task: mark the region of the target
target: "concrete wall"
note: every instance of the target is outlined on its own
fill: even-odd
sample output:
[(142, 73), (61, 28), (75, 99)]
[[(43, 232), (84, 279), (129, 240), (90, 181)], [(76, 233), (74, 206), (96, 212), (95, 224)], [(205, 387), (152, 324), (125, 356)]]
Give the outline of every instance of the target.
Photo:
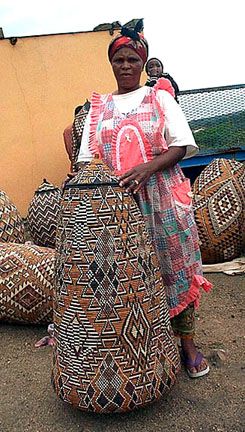
[(36, 189), (44, 178), (59, 186), (69, 170), (69, 163), (63, 141), (63, 130), (73, 119), (73, 112), (75, 107), (89, 99), (92, 91), (107, 92), (116, 89), (116, 84), (107, 57), (107, 47), (112, 37), (107, 31), (17, 38), (17, 42), (13, 47), (8, 39), (0, 40), (0, 93), (1, 97), (0, 108), (0, 189), (5, 191), (15, 204), (24, 217), (30, 201)]

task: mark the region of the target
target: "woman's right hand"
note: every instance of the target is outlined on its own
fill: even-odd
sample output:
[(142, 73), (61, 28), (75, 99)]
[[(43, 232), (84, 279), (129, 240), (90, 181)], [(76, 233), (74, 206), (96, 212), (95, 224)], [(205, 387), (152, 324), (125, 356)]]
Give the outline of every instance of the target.
[(153, 168), (155, 164), (151, 161), (149, 162), (140, 164), (125, 173), (118, 178), (120, 187), (126, 187), (126, 191), (129, 192), (136, 194), (139, 190), (149, 179), (154, 172), (155, 172)]

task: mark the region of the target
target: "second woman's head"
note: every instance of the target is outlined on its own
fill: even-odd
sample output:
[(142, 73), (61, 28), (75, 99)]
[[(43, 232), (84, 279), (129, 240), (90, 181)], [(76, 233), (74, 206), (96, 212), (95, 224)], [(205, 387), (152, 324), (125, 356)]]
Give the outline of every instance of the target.
[(121, 34), (114, 39), (110, 44), (108, 50), (108, 55), (118, 86), (118, 93), (126, 93), (135, 90), (139, 87), (141, 74), (148, 55), (148, 46), (147, 42), (142, 35), (138, 33), (135, 37)]
[(150, 58), (147, 62), (145, 68), (145, 70), (148, 76), (151, 77), (156, 77), (158, 78), (162, 75), (163, 71), (163, 65), (161, 61), (157, 58)]

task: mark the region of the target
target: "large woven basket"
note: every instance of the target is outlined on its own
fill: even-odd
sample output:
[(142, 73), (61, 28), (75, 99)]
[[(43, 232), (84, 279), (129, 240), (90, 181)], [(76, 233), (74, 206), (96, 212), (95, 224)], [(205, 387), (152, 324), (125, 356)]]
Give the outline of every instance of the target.
[(162, 394), (168, 391), (175, 381), (175, 375), (179, 368), (179, 359), (171, 329), (168, 310), (158, 263), (156, 256), (146, 232), (143, 219), (134, 199), (121, 188), (106, 166), (97, 159), (90, 163), (66, 186), (61, 206), (60, 219), (57, 234), (57, 249), (58, 255), (56, 272), (57, 282), (55, 292), (54, 312), (55, 334), (53, 380), (57, 394), (64, 400), (83, 410), (98, 412), (116, 412), (132, 410), (160, 398)]
[(15, 205), (11, 201), (4, 191), (0, 191), (0, 242), (5, 242), (24, 243), (25, 240), (24, 235), (24, 224), (20, 215)]
[(55, 251), (53, 249), (43, 248), (33, 245), (26, 245), (28, 244), (19, 245), (12, 243), (0, 243), (0, 321), (28, 324), (40, 324), (52, 322), (53, 312), (53, 297), (54, 271)]
[(59, 214), (61, 194), (60, 189), (55, 186), (44, 179), (43, 183), (39, 187), (36, 191), (32, 200), (29, 206), (28, 211), (27, 219), (30, 235), (34, 243), (40, 246), (42, 246), (54, 248), (55, 246), (56, 235), (57, 219)]
[(195, 181), (193, 186), (194, 198), (194, 210), (200, 241), (200, 245), (203, 262), (211, 264), (228, 261), (240, 256), (244, 243), (244, 230), (245, 226), (244, 222), (245, 208), (244, 204), (245, 180), (245, 166), (241, 163), (234, 160), (219, 159), (215, 159), (204, 169)]

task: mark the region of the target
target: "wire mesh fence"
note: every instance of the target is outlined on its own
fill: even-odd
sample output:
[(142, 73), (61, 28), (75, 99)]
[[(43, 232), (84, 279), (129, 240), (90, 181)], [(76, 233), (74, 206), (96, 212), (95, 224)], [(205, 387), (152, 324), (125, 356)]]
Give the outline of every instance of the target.
[(201, 152), (206, 152), (214, 150), (220, 151), (220, 150), (245, 147), (245, 84), (227, 86), (210, 88), (181, 91), (179, 97), (179, 102), (181, 107), (185, 114)]

